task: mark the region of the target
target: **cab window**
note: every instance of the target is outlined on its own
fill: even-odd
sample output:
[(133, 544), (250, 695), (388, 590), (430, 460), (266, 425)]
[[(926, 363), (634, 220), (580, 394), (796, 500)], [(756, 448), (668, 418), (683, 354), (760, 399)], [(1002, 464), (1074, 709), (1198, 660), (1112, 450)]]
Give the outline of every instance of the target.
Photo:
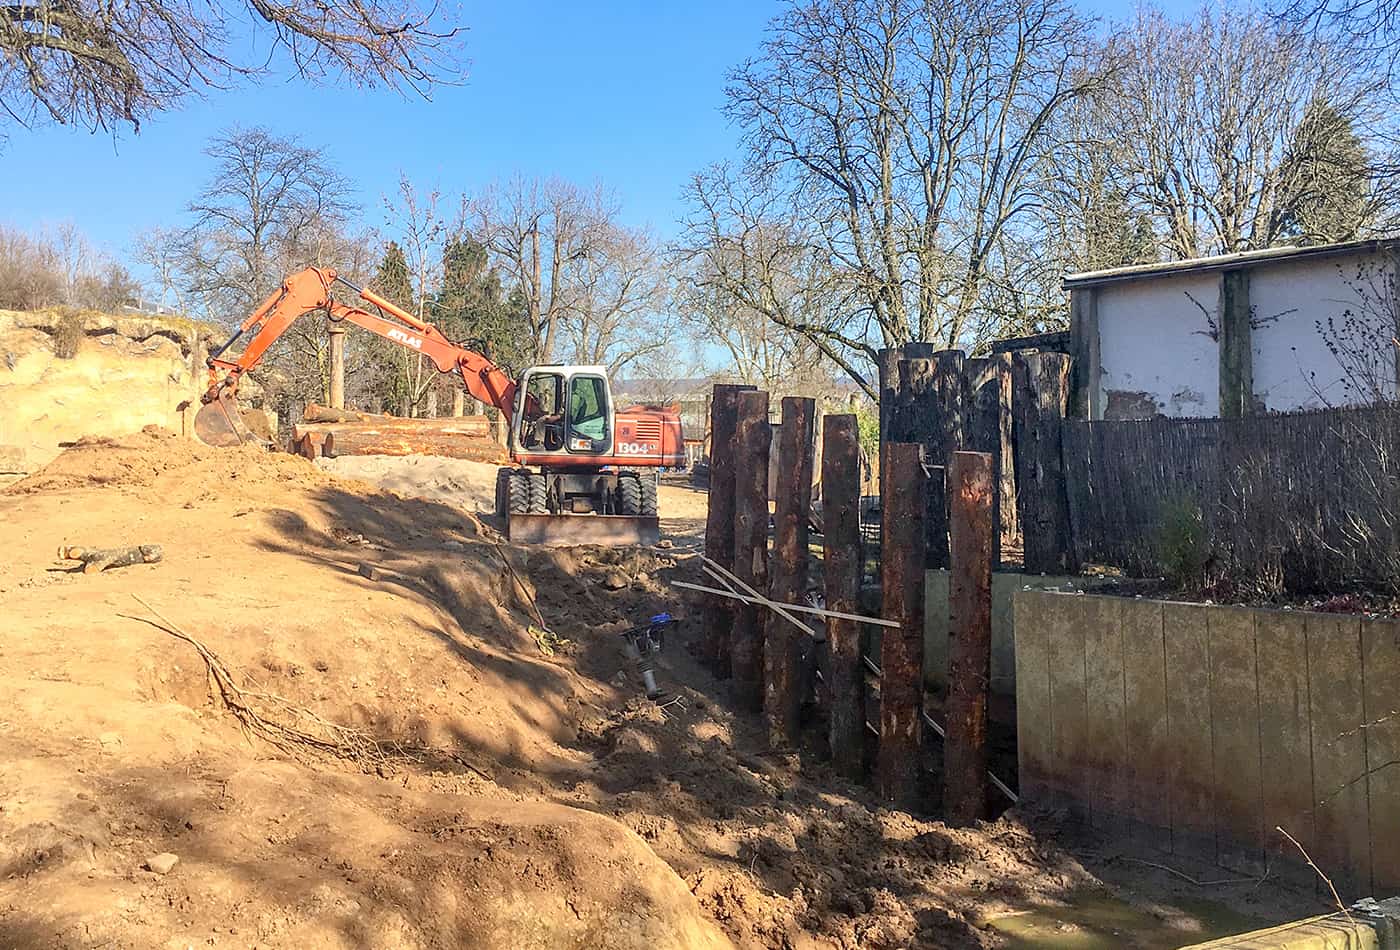
[(564, 447), (564, 420), (561, 411), (563, 400), (563, 377), (556, 373), (543, 372), (531, 374), (526, 385), (520, 433), (521, 444), (524, 448), (554, 451)]
[(574, 440), (587, 440), (591, 443), (605, 441), (607, 437), (607, 398), (604, 380), (596, 376), (575, 376), (570, 383), (569, 417), (571, 449), (592, 450), (594, 445), (575, 445)]

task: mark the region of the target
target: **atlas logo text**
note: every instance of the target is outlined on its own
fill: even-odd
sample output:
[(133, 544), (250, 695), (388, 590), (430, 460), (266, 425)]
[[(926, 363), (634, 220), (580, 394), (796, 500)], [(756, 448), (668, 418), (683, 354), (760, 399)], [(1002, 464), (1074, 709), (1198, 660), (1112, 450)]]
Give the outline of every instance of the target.
[(391, 339), (415, 349), (421, 349), (423, 342), (421, 337), (411, 335), (397, 328), (392, 328), (388, 330), (386, 335)]

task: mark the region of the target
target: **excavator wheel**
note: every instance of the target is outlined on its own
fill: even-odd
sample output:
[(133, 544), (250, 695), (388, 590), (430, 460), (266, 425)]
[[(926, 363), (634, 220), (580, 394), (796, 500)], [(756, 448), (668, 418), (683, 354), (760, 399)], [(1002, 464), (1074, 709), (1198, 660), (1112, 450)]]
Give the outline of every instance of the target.
[(638, 478), (640, 489), (640, 514), (649, 517), (658, 515), (658, 484), (656, 478), (646, 477)]
[(531, 487), (531, 475), (527, 472), (517, 470), (509, 472), (508, 493), (508, 504), (510, 513), (527, 513), (531, 511), (530, 503)]
[(532, 473), (528, 475), (528, 513), (548, 513), (547, 494), (547, 483), (544, 474)]
[(623, 515), (635, 516), (642, 513), (643, 493), (641, 481), (634, 472), (624, 472), (619, 475), (618, 484), (619, 506), (619, 513)]

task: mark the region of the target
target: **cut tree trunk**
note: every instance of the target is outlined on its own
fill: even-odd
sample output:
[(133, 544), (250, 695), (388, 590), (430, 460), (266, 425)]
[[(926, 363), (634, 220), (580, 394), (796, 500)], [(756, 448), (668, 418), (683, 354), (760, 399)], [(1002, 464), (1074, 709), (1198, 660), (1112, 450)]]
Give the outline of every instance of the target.
[(93, 548), (77, 546), (64, 546), (59, 548), (60, 559), (74, 560), (82, 562), (82, 572), (86, 574), (98, 573), (109, 568), (124, 567), (144, 563), (154, 563), (162, 560), (164, 552), (160, 544), (149, 544), (118, 548)]

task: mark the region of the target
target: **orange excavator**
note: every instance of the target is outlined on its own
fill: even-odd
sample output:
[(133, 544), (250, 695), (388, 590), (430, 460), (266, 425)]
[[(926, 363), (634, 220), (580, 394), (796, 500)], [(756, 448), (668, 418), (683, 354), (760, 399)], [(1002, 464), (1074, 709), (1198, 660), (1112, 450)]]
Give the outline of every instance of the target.
[[(367, 289), (356, 287), (327, 268), (308, 268), (287, 278), (207, 361), (211, 379), (194, 422), (195, 434), (206, 444), (222, 446), (265, 441), (250, 428), (236, 402), (240, 380), (299, 316), (323, 310), (331, 322), (346, 321), (428, 358), (440, 372), (457, 375), (471, 396), (500, 410), (509, 430), (510, 466), (497, 470), (496, 510), (506, 517), (510, 539), (532, 543), (654, 543), (659, 537), (657, 490), (661, 468), (682, 466), (685, 457), (680, 418), (675, 408), (615, 407), (605, 367), (577, 365), (536, 365), (515, 379), (480, 352), (447, 339), (441, 331)], [(339, 283), (371, 309), (337, 300), (331, 290)], [(250, 337), (242, 353), (232, 360), (223, 356), (243, 337)]]

